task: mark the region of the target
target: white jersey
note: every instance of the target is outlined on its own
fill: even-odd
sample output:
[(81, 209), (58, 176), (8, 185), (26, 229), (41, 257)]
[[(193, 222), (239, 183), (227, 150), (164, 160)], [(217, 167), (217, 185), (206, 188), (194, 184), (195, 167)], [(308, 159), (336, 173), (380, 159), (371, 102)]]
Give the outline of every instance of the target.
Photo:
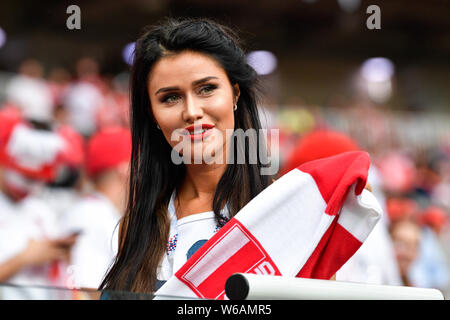
[[(166, 252), (158, 270), (158, 277), (159, 283), (156, 287), (158, 288), (163, 282), (167, 280), (206, 242), (220, 229), (213, 211), (198, 213), (189, 215), (180, 219), (177, 219), (174, 201), (176, 192), (174, 191), (171, 197), (168, 208), (170, 220), (170, 228), (169, 239), (167, 245)], [(220, 214), (224, 217), (228, 219), (228, 212), (225, 207)]]
[(57, 215), (59, 217), (63, 215), (66, 212), (72, 209), (74, 206), (78, 204), (82, 197), (79, 192), (72, 188), (52, 187), (45, 187), (40, 190), (37, 196), (48, 204)]
[(78, 288), (93, 288), (97, 290), (117, 253), (118, 245), (118, 226), (121, 215), (108, 198), (99, 193), (95, 193), (91, 195), (83, 197), (81, 201), (71, 210), (67, 212), (62, 216), (60, 221), (61, 227), (66, 235), (79, 232), (79, 236), (71, 251), (71, 262), (67, 272), (70, 276), (71, 280), (71, 286)]
[[(16, 204), (11, 202), (5, 195), (0, 192), (0, 264), (5, 262), (25, 250), (30, 240), (33, 239), (37, 240), (45, 238), (53, 239), (58, 236), (58, 227), (56, 215), (45, 202), (31, 195), (20, 202)], [(26, 267), (22, 269), (5, 282), (16, 285), (27, 286), (61, 286), (64, 280), (63, 275), (54, 270), (59, 268), (57, 263), (48, 263), (40, 266)], [(46, 299), (46, 293), (41, 290), (35, 291), (25, 288), (23, 290), (3, 288), (1, 293), (3, 299)]]

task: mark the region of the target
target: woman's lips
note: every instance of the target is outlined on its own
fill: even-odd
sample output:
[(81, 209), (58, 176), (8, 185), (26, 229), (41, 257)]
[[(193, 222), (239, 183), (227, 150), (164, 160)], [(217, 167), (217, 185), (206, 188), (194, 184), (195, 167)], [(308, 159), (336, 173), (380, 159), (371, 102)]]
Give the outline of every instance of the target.
[(195, 141), (202, 140), (206, 138), (210, 135), (212, 134), (212, 130), (215, 126), (208, 124), (201, 124), (199, 125), (193, 125), (185, 128), (188, 132), (189, 138), (190, 136), (191, 141)]

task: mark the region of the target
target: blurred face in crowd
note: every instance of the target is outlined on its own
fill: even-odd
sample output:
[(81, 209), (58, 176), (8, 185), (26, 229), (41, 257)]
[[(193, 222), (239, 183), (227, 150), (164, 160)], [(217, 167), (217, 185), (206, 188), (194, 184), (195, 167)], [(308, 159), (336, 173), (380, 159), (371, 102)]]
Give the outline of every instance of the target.
[(413, 222), (408, 220), (403, 221), (395, 222), (391, 229), (391, 236), (393, 241), (395, 253), (400, 271), (401, 275), (407, 275), (408, 270), (412, 263), (416, 258), (418, 254), (419, 243), (420, 239), (420, 229), (417, 224)]
[[(184, 147), (189, 147), (193, 155), (195, 146), (200, 143), (202, 150), (223, 150), (226, 143), (235, 125), (233, 108), (239, 95), (239, 85), (232, 86), (225, 71), (213, 58), (200, 53), (189, 51), (182, 52), (164, 57), (156, 63), (149, 75), (148, 89), (151, 105), (151, 111), (155, 121), (159, 126), (166, 139), (173, 148), (180, 140), (173, 141), (172, 135), (175, 130), (186, 133), (182, 128), (190, 131), (189, 139), (182, 139), (188, 143)], [(190, 126), (194, 125), (194, 129)]]

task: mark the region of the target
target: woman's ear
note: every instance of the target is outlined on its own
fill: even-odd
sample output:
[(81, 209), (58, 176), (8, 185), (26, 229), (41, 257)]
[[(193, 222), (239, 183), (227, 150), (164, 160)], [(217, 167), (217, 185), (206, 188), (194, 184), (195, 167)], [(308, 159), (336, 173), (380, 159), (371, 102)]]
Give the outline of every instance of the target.
[(234, 97), (234, 104), (236, 104), (239, 98), (240, 94), (240, 89), (238, 83), (236, 83), (232, 86)]

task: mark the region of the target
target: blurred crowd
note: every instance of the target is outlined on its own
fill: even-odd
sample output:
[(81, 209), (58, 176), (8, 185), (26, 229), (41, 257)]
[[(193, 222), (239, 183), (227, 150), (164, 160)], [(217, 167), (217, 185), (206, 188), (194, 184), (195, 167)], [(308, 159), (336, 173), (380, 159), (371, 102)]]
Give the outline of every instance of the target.
[[(51, 70), (46, 77), (42, 63), (32, 59), (23, 62), (17, 72), (5, 82), (0, 110), (0, 282), (11, 283), (24, 286), (46, 286), (72, 288), (97, 288), (117, 251), (117, 227), (126, 205), (128, 170), (131, 153), (131, 138), (128, 119), (128, 97), (126, 83), (118, 78), (109, 79), (100, 75), (98, 63), (92, 58), (82, 58), (76, 63), (74, 75), (62, 68)], [(35, 293), (41, 298), (42, 292), (10, 290), (5, 288), (0, 293), (8, 298), (33, 298)]]
[[(389, 285), (400, 285), (440, 289), (448, 299), (450, 291), (450, 134), (449, 122), (442, 128), (434, 127), (435, 133), (427, 135), (432, 138), (405, 139), (414, 135), (407, 131), (407, 126), (401, 124), (402, 118), (397, 118), (395, 122), (389, 112), (383, 111), (365, 102), (347, 106), (339, 112), (332, 108), (326, 111), (306, 108), (287, 109), (278, 114), (274, 119), (289, 119), (289, 121), (274, 120), (281, 129), (280, 134), (281, 175), (305, 162), (349, 151), (363, 150), (369, 153), (372, 161), (368, 179), (370, 188), (384, 210), (384, 215), (361, 248), (337, 273), (337, 280)], [(409, 129), (419, 131), (420, 127), (416, 126)], [(408, 118), (402, 121), (412, 121)]]
[[(88, 57), (77, 60), (73, 73), (61, 67), (46, 72), (39, 61), (31, 59), (22, 62), (16, 74), (0, 84), (0, 188), (0, 282), (28, 286), (38, 285), (74, 288), (97, 288), (117, 251), (118, 223), (126, 207), (128, 170), (131, 152), (131, 140), (128, 110), (129, 104), (127, 75), (123, 74), (113, 77), (100, 75), (98, 62)], [(450, 144), (444, 139), (424, 147), (411, 146), (394, 139), (391, 132), (383, 126), (383, 111), (366, 105), (354, 105), (340, 111), (347, 125), (320, 109), (301, 106), (285, 108), (262, 107), (268, 119), (268, 127), (279, 128), (279, 162), (281, 175), (305, 162), (347, 151), (364, 150), (370, 154), (373, 162), (369, 172), (369, 186), (385, 210), (380, 222), (358, 252), (337, 272), (337, 280), (392, 285), (401, 285), (438, 288), (446, 294), (450, 291), (450, 221)], [(24, 292), (1, 290), (0, 295), (9, 297), (32, 298), (34, 293), (29, 290)]]

